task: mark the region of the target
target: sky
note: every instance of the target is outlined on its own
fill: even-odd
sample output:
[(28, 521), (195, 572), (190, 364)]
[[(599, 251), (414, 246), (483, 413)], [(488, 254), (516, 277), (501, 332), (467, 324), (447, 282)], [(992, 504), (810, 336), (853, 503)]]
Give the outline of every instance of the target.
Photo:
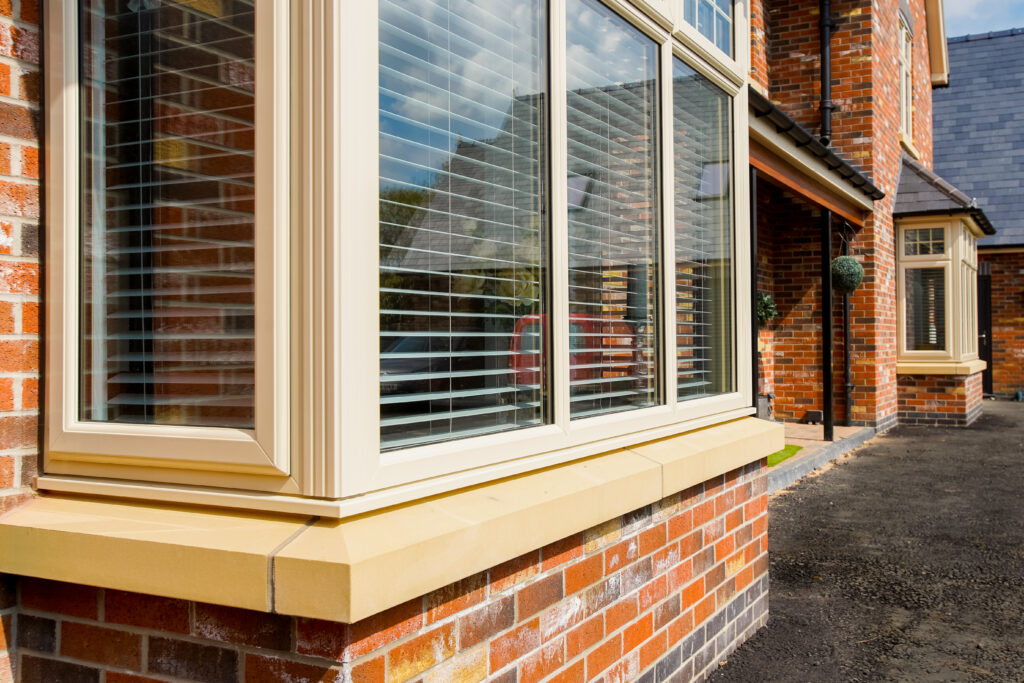
[(1024, 28), (1024, 0), (944, 0), (946, 32), (950, 37), (1016, 28)]

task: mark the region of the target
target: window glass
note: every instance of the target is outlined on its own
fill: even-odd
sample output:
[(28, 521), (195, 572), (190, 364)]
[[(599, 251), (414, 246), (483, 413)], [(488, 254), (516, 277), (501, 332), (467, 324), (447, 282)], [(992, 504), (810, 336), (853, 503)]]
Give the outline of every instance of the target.
[(919, 229), (908, 229), (904, 231), (904, 254), (908, 256), (929, 255), (936, 255), (943, 256), (945, 252), (944, 228), (921, 228)]
[(906, 347), (908, 351), (945, 350), (946, 327), (945, 310), (945, 269), (941, 267), (935, 268), (906, 268), (905, 273), (905, 284), (906, 310), (905, 331)]
[(252, 428), (254, 419), (254, 8), (244, 0), (112, 2), (105, 0), (81, 0), (78, 5), (82, 39), (79, 64), (82, 141), (80, 355), (80, 416), (83, 420)]
[(380, 351), (382, 448), (398, 448), (540, 424), (546, 420), (542, 379), (547, 347), (537, 336), (545, 318), (546, 264), (546, 5), (540, 0), (380, 0), (379, 46), (380, 202)]
[(675, 282), (677, 391), (680, 401), (733, 390), (733, 272), (731, 166), (731, 117), (729, 96), (678, 59), (673, 59), (673, 146), (675, 177)]
[(579, 204), (569, 210), (569, 307), (571, 323), (571, 417), (578, 418), (654, 405), (657, 401), (655, 374), (657, 243), (657, 187), (658, 45), (596, 0), (569, 0), (567, 7), (568, 162), (570, 175), (589, 177)]
[(683, 0), (683, 16), (685, 21), (696, 28), (703, 35), (710, 40), (720, 49), (728, 55), (732, 56), (732, 22), (733, 0)]

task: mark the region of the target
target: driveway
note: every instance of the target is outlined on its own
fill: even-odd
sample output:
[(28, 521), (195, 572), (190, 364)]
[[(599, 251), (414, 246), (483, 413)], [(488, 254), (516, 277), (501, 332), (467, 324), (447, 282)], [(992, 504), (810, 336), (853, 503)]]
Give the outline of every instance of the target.
[(985, 401), (983, 416), (968, 429), (902, 427), (876, 438), (819, 475), (808, 477), (772, 497), (769, 504), (770, 622), (753, 639), (733, 653), (710, 679), (717, 682), (810, 681), (844, 682), (851, 681), (1024, 681), (1024, 403)]

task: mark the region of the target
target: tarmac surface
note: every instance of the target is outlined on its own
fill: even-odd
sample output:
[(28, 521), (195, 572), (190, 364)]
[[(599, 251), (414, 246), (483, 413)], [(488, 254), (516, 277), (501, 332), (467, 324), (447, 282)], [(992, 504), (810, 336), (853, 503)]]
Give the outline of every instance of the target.
[(985, 401), (983, 416), (969, 428), (900, 427), (876, 438), (819, 473), (803, 479), (772, 497), (769, 503), (770, 615), (769, 625), (731, 655), (709, 679), (718, 682), (800, 681), (804, 682), (909, 681), (917, 682), (1024, 681), (1024, 403)]

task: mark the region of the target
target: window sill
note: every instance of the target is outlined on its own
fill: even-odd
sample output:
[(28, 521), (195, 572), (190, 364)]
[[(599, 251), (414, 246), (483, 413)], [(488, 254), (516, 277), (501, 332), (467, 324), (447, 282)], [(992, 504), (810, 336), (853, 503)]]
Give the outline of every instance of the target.
[(976, 359), (967, 361), (902, 361), (897, 364), (896, 370), (898, 375), (952, 375), (963, 376), (972, 375), (984, 371), (987, 366), (985, 361)]
[(782, 425), (745, 418), (440, 496), (342, 520), (262, 515), (231, 510), (176, 507), (45, 494), (0, 519), (0, 572), (10, 573), (348, 623), (378, 612), (762, 458), (784, 446)]

